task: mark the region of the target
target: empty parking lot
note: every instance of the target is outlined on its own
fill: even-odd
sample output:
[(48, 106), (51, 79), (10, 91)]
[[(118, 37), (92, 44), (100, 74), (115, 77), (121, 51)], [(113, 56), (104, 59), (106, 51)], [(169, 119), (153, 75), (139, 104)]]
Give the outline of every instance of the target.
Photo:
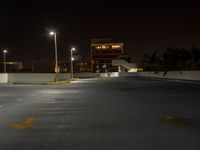
[(82, 79), (70, 84), (56, 86), (42, 85), (0, 85), (0, 149), (3, 150), (95, 150), (141, 150), (145, 149), (152, 150), (200, 150), (200, 144), (200, 84), (182, 83), (181, 82), (135, 78), (97, 78), (93, 79)]

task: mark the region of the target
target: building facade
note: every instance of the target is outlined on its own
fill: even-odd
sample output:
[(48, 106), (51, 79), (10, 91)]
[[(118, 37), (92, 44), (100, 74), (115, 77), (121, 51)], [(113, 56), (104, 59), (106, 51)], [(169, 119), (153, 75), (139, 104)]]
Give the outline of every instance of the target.
[(74, 62), (74, 72), (77, 73), (82, 73), (91, 72), (91, 61), (86, 59), (84, 60), (79, 60)]
[(91, 71), (94, 72), (98, 72), (96, 73), (103, 72), (113, 72), (118, 71), (118, 67), (114, 66), (112, 66), (112, 60), (117, 59), (120, 55), (124, 55), (123, 54), (124, 43), (118, 42), (113, 42), (112, 40), (108, 39), (92, 39), (91, 42)]

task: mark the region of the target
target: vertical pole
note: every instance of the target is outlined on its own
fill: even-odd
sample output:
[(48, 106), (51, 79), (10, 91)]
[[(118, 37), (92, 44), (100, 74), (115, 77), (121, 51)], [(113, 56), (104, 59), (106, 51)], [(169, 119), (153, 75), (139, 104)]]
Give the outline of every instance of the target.
[(6, 53), (4, 51), (4, 73), (6, 73)]
[(55, 62), (56, 76), (56, 82), (58, 82), (58, 62), (57, 49), (57, 40), (56, 33), (54, 33), (54, 37), (55, 47), (55, 61), (57, 62)]
[(90, 46), (91, 59), (90, 62), (91, 60), (91, 74), (93, 71), (93, 56), (92, 52), (93, 48), (92, 50), (92, 43)]
[(73, 57), (72, 50), (71, 48), (71, 79), (73, 79), (73, 59), (72, 61)]

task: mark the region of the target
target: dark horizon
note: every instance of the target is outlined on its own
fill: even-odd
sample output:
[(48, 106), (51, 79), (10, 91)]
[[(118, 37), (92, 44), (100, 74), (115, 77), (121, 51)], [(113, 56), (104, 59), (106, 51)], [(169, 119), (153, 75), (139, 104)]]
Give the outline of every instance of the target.
[[(66, 2), (58, 1), (54, 3), (46, 1), (41, 2), (35, 1), (28, 1), (30, 2), (20, 1), (16, 2), (11, 0), (7, 2), (2, 2), (0, 18), (1, 16), (0, 33), (0, 49), (8, 49), (9, 53), (7, 56), (8, 61), (15, 60), (20, 60), (29, 63), (34, 59), (41, 58), (54, 59), (54, 48), (53, 39), (47, 34), (51, 29), (55, 29), (57, 31), (58, 41), (58, 51), (59, 59), (67, 59), (70, 47), (73, 46), (77, 47), (78, 53), (88, 58), (90, 57), (90, 38), (108, 38), (125, 43), (125, 52), (130, 54), (133, 62), (141, 63), (142, 57), (145, 53), (150, 53), (155, 50), (164, 51), (166, 47), (185, 48), (189, 49), (194, 45), (200, 48), (200, 11), (198, 8), (197, 2), (192, 1), (186, 2), (188, 1), (175, 2), (155, 0), (149, 2), (144, 0), (132, 2), (129, 0), (113, 2), (115, 1), (97, 1), (93, 2), (85, 1), (70, 1)], [(2, 54), (0, 56), (0, 61), (4, 60)]]

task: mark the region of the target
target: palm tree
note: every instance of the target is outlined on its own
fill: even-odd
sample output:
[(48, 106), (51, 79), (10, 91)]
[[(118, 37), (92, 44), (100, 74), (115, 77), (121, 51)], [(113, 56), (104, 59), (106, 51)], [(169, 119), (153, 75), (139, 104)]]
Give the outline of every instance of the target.
[(195, 47), (194, 45), (193, 48), (191, 50), (191, 58), (192, 56), (191, 61), (191, 69), (194, 70), (199, 70), (200, 68), (200, 49)]
[(157, 51), (154, 51), (152, 55), (146, 54), (144, 55), (144, 59), (143, 64), (144, 62), (144, 68), (145, 70), (159, 72), (161, 68), (161, 59), (160, 61), (161, 56), (158, 56)]
[(185, 49), (181, 49), (177, 48), (178, 49), (171, 48), (167, 48), (166, 52), (163, 54), (162, 65), (164, 70), (166, 71), (181, 70), (179, 71), (186, 69), (188, 69), (188, 63), (191, 59), (191, 55), (190, 52)]

